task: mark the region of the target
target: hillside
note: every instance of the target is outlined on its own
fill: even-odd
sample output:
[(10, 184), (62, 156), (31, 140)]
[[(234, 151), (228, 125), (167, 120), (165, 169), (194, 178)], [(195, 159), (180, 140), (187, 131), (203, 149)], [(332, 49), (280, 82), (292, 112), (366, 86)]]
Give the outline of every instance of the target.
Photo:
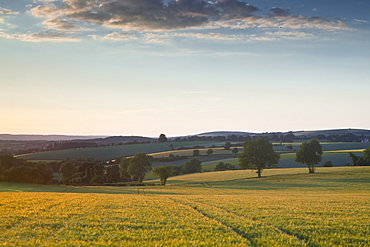
[(229, 137), (227, 136), (233, 135), (242, 136), (255, 135), (256, 133), (249, 132), (237, 131), (215, 131), (211, 132), (206, 132), (198, 134), (196, 135), (199, 136), (206, 136), (204, 137), (212, 136), (210, 137), (222, 136)]
[(65, 135), (26, 135), (6, 134), (0, 134), (0, 140), (7, 141), (59, 141), (80, 140), (88, 140), (107, 137), (105, 136), (95, 136)]
[(343, 135), (352, 134), (358, 136), (364, 135), (365, 136), (370, 136), (370, 130), (364, 129), (354, 129), (348, 128), (350, 129), (339, 129), (323, 130), (303, 131), (293, 132), (294, 135), (298, 137), (303, 136), (305, 136), (309, 138), (314, 136), (321, 135), (329, 136), (332, 135)]
[(272, 132), (258, 133), (254, 132), (232, 131), (220, 131), (206, 132), (198, 134), (196, 135), (199, 136), (205, 136), (205, 137), (209, 136), (213, 137), (218, 136), (224, 136), (226, 137), (232, 135), (242, 136), (246, 136), (251, 135), (249, 136), (262, 135), (281, 134), (285, 135), (291, 133), (298, 137), (306, 136), (308, 138), (319, 135), (326, 135), (324, 136), (333, 135), (342, 135), (351, 134), (359, 136), (363, 135), (366, 136), (370, 136), (370, 130), (364, 129), (354, 129), (351, 128), (347, 129), (340, 129), (318, 130), (300, 131), (278, 132)]

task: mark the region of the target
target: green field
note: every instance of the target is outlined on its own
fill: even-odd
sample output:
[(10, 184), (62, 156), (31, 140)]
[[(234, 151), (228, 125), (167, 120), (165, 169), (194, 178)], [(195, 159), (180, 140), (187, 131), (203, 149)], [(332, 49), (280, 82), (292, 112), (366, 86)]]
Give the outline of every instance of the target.
[(224, 142), (205, 142), (196, 141), (192, 142), (154, 143), (139, 144), (123, 145), (107, 146), (87, 148), (71, 149), (54, 151), (35, 153), (34, 154), (20, 155), (18, 157), (23, 159), (30, 160), (65, 160), (68, 156), (70, 159), (79, 158), (91, 158), (103, 160), (107, 160), (112, 159), (116, 157), (123, 156), (132, 156), (138, 153), (143, 152), (148, 154), (162, 152), (171, 151), (171, 143), (174, 147), (176, 149), (180, 147), (191, 147), (196, 145), (205, 146), (219, 145), (220, 146), (224, 144)]
[(203, 173), (178, 176), (170, 178), (167, 186), (123, 187), (85, 187), (17, 184), (9, 183), (0, 183), (0, 214), (2, 219), (0, 223), (1, 234), (0, 246), (202, 246), (370, 246), (370, 214), (370, 167), (336, 167), (332, 168), (317, 168), (316, 174), (308, 174), (307, 168), (282, 169), (268, 169), (263, 172), (263, 178), (257, 179), (254, 171), (247, 170)]

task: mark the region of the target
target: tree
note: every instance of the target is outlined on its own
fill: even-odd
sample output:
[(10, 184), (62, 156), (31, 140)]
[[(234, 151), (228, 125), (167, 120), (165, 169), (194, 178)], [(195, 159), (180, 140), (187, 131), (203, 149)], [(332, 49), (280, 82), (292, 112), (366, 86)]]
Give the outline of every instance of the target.
[(161, 185), (166, 185), (166, 182), (168, 178), (172, 175), (173, 175), (174, 170), (174, 166), (156, 166), (158, 167), (154, 167), (152, 171), (154, 174), (158, 175), (159, 179), (160, 177)]
[(167, 136), (166, 138), (165, 134), (160, 134), (158, 141), (159, 143), (163, 143), (168, 141)]
[(295, 138), (295, 135), (292, 133), (291, 133), (287, 134), (287, 135), (283, 137), (282, 141), (285, 142), (293, 142)]
[(127, 182), (131, 180), (131, 176), (130, 175), (128, 172), (129, 162), (130, 164), (130, 159), (128, 158), (124, 158), (120, 161), (119, 166), (119, 170), (120, 176), (124, 182)]
[(97, 176), (103, 176), (104, 174), (104, 169), (103, 165), (99, 164), (97, 164), (93, 166), (94, 175)]
[(237, 169), (236, 168), (235, 166), (229, 163), (219, 162), (216, 166), (214, 170), (217, 171), (233, 170)]
[(37, 170), (38, 169), (40, 176), (40, 183), (42, 184), (46, 184), (50, 183), (53, 179), (53, 172), (52, 168), (44, 163), (38, 163), (36, 166)]
[(239, 150), (237, 149), (239, 148), (234, 147), (236, 148), (232, 149), (232, 153), (236, 156)]
[(296, 162), (304, 164), (308, 166), (309, 172), (310, 173), (314, 173), (315, 171), (314, 165), (319, 163), (320, 162), (322, 158), (321, 156), (323, 152), (322, 151), (322, 147), (318, 140), (316, 138), (312, 138), (307, 142), (301, 143), (300, 148), (296, 154), (295, 162), (296, 160)]
[(198, 149), (194, 149), (196, 150), (193, 150), (193, 156), (199, 156), (200, 155), (200, 151)]
[(72, 184), (73, 179), (76, 177), (77, 173), (77, 169), (73, 163), (71, 161), (67, 160), (66, 162), (61, 165), (60, 169), (60, 173), (62, 177), (61, 180), (63, 183), (64, 184)]
[(370, 162), (370, 147), (369, 147), (365, 149), (364, 152), (363, 158), (366, 162)]
[(213, 154), (213, 150), (212, 149), (208, 149), (206, 153), (208, 155), (212, 155)]
[(231, 143), (230, 142), (226, 142), (224, 146), (225, 151), (226, 150), (230, 150), (231, 146)]
[(348, 157), (350, 157), (353, 166), (357, 166), (360, 159), (360, 158), (361, 157), (357, 156), (351, 152), (349, 154), (348, 152)]
[(324, 162), (322, 166), (325, 167), (333, 167), (333, 165), (332, 161), (328, 160), (329, 161)]
[(131, 177), (137, 178), (138, 182), (142, 182), (145, 176), (151, 169), (152, 164), (149, 158), (149, 156), (144, 153), (139, 153), (134, 156), (134, 157), (130, 159), (128, 168), (127, 170)]
[(239, 156), (239, 164), (240, 168), (245, 169), (253, 169), (257, 170), (258, 178), (261, 178), (261, 173), (263, 169), (268, 168), (276, 167), (277, 164), (280, 157), (273, 149), (273, 145), (269, 141), (264, 138), (259, 138), (254, 141), (245, 141), (244, 148), (243, 152)]
[(84, 174), (85, 174), (82, 178), (82, 183), (85, 184), (90, 184), (92, 179), (94, 178), (93, 169), (92, 167), (86, 167), (85, 170)]
[(197, 159), (191, 159), (191, 160), (186, 162), (184, 165), (183, 170), (185, 174), (192, 173), (201, 172), (202, 167), (201, 165), (201, 161), (200, 161)]
[(105, 177), (107, 182), (112, 183), (117, 183), (121, 181), (120, 176), (119, 170), (119, 166), (117, 165), (110, 165), (112, 166), (108, 166), (104, 169), (106, 170)]

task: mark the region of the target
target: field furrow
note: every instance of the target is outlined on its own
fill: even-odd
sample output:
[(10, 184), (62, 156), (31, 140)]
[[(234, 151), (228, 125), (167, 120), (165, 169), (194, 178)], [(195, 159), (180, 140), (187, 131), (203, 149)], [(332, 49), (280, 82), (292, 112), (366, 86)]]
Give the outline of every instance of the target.
[(74, 246), (246, 246), (248, 242), (217, 221), (205, 217), (200, 213), (194, 210), (189, 210), (188, 206), (175, 203), (163, 196), (133, 195), (76, 194), (42, 193), (1, 193), (0, 214), (2, 219), (0, 223), (1, 235), (0, 246), (59, 246), (63, 245)]
[(283, 232), (274, 226), (255, 221), (244, 216), (240, 216), (221, 208), (211, 205), (203, 203), (198, 202), (194, 200), (182, 198), (180, 199), (174, 199), (177, 201), (185, 205), (187, 205), (200, 212), (207, 217), (215, 220), (228, 227), (241, 236), (249, 240), (252, 246), (307, 246), (305, 242), (299, 239), (295, 236)]
[(232, 213), (240, 217), (245, 217), (251, 219), (258, 224), (272, 226), (286, 234), (294, 236), (306, 243), (309, 246), (370, 246), (369, 238), (370, 234), (369, 224), (370, 220), (370, 203), (370, 198), (365, 195), (340, 195), (334, 194), (302, 196), (295, 194), (288, 195), (284, 195), (266, 196), (262, 195), (238, 196), (218, 196), (217, 200), (213, 197), (197, 197), (194, 201), (206, 205), (210, 205)]

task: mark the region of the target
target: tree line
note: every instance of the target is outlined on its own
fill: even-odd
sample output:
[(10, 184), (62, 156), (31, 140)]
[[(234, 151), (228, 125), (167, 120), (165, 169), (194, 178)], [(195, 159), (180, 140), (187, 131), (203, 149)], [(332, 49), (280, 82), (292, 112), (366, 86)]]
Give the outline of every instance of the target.
[(177, 166), (162, 166), (152, 167), (152, 157), (151, 157), (144, 153), (139, 153), (132, 157), (124, 157), (120, 159), (119, 164), (107, 164), (98, 160), (92, 159), (84, 159), (80, 158), (72, 160), (67, 159), (60, 167), (61, 181), (63, 184), (70, 185), (93, 185), (114, 184), (121, 183), (121, 185), (130, 184), (143, 185), (142, 183), (146, 175), (151, 171), (161, 179), (161, 184), (165, 185), (167, 178), (171, 176), (176, 175), (199, 172), (202, 172), (201, 161), (194, 158), (188, 161), (183, 165)]
[(48, 184), (52, 182), (53, 178), (53, 170), (51, 166), (41, 162), (37, 163), (31, 163), (21, 159), (17, 159), (12, 156), (6, 155), (0, 155), (0, 181), (5, 182), (29, 183), (40, 184)]

